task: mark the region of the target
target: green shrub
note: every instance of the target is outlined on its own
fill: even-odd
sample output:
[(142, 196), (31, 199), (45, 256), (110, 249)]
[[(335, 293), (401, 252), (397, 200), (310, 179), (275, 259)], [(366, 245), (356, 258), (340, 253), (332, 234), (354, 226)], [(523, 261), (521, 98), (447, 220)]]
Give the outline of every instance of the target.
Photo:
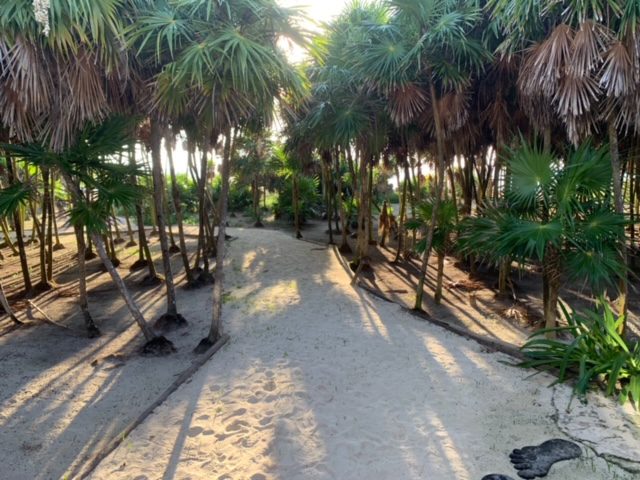
[[(315, 177), (309, 177), (301, 176), (299, 179), (299, 186), (300, 198), (299, 202), (300, 216), (301, 223), (303, 223), (308, 219), (317, 216), (318, 212), (321, 207), (321, 196), (318, 191), (319, 187), (319, 179)], [(284, 219), (290, 221), (294, 221), (294, 215), (292, 199), (292, 183), (290, 178), (280, 191), (277, 199), (273, 205), (274, 216), (278, 219)]]
[(540, 330), (521, 348), (527, 359), (519, 365), (525, 367), (557, 369), (558, 378), (557, 383), (564, 382), (571, 376), (576, 376), (575, 393), (584, 396), (592, 384), (603, 384), (608, 396), (618, 395), (621, 404), (629, 400), (638, 408), (640, 404), (640, 344), (629, 345), (618, 332), (624, 321), (624, 316), (617, 317), (603, 298), (599, 300), (599, 309), (582, 313), (569, 313), (562, 307), (568, 326), (552, 329), (557, 332), (569, 334), (570, 342), (540, 337), (550, 330)]
[[(228, 207), (229, 211), (234, 212), (241, 212), (251, 205), (253, 201), (250, 187), (246, 185), (242, 185), (234, 179), (232, 179), (229, 186)], [(221, 178), (218, 174), (213, 180), (211, 188), (213, 201), (217, 203), (220, 196), (221, 186)]]

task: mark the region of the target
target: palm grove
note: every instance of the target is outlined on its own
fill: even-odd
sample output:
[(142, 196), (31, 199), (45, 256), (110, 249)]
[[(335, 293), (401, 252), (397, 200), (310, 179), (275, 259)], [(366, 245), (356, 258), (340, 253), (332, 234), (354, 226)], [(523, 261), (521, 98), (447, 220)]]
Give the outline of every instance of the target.
[[(396, 242), (395, 263), (418, 254), (421, 266), (414, 307), (421, 310), (431, 255), (437, 256), (435, 302), (441, 301), (445, 254), (455, 253), (473, 270), (480, 261), (497, 266), (499, 291), (506, 292), (514, 265), (541, 265), (545, 324), (549, 338), (555, 336), (562, 279), (577, 280), (604, 303), (608, 297), (619, 317), (612, 332), (632, 360), (638, 357), (617, 334), (625, 331), (630, 267), (634, 266), (637, 241), (634, 226), (640, 204), (636, 133), (640, 124), (640, 1), (420, 0), (354, 1), (317, 35), (302, 31), (300, 11), (279, 7), (274, 0), (90, 0), (21, 0), (0, 6), (0, 92), (2, 149), (0, 215), (5, 242), (20, 258), (25, 292), (51, 288), (56, 232), (56, 197), (66, 197), (77, 240), (80, 304), (90, 336), (100, 333), (93, 321), (83, 275), (85, 260), (94, 248), (144, 334), (150, 351), (171, 352), (170, 342), (153, 332), (187, 323), (176, 299), (170, 256), (179, 251), (188, 287), (214, 286), (211, 329), (200, 348), (212, 345), (220, 336), (228, 205), (240, 184), (250, 190), (251, 213), (260, 227), (267, 190), (279, 192), (275, 213), (290, 215), (298, 238), (312, 202), (324, 204), (330, 238), (346, 254), (353, 250), (355, 278), (369, 266), (371, 243)], [(148, 269), (147, 282), (164, 281), (168, 311), (150, 328), (118, 272), (114, 235), (116, 211), (143, 226), (148, 209), (159, 234), (162, 255), (162, 277), (156, 272), (143, 227), (129, 237), (139, 245), (139, 267)], [(377, 195), (378, 179), (387, 175), (398, 178), (399, 207), (396, 236), (388, 229), (389, 208)], [(188, 207), (171, 156), (175, 142), (184, 140), (191, 174), (187, 179), (195, 204)], [(38, 240), (40, 272), (30, 272), (25, 244), (24, 219), (29, 217)], [(308, 48), (309, 60), (292, 67), (281, 46), (293, 41)], [(189, 213), (198, 225), (197, 249), (187, 252), (183, 229)], [(636, 402), (640, 395), (637, 362), (628, 361), (626, 381)], [(220, 175), (211, 175), (213, 151), (222, 158)], [(270, 130), (275, 118), (283, 127), (278, 141)], [(163, 172), (162, 148), (169, 160), (169, 172)], [(539, 348), (556, 348), (551, 338)], [(349, 228), (354, 232), (355, 244), (349, 244)], [(566, 314), (574, 328), (577, 318)]]

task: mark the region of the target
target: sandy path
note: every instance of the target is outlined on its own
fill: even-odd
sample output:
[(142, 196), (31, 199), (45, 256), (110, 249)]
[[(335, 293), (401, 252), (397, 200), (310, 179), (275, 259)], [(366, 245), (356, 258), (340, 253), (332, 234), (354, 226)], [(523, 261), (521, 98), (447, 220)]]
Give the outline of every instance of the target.
[[(348, 276), (330, 250), (292, 239), (282, 232), (234, 230), (239, 237), (231, 246), (225, 301), (225, 323), (232, 340), (186, 384), (141, 425), (93, 472), (92, 479), (159, 479), (163, 478), (236, 480), (295, 479), (392, 479), (479, 480), (484, 474), (497, 472), (516, 476), (506, 456), (512, 448), (563, 436), (556, 425), (549, 377), (541, 375), (526, 379), (531, 373), (505, 365), (506, 357), (485, 352), (476, 344), (460, 338), (402, 312), (397, 306), (373, 299), (350, 287)], [(558, 465), (548, 478), (605, 480), (634, 478), (587, 451), (587, 458)]]

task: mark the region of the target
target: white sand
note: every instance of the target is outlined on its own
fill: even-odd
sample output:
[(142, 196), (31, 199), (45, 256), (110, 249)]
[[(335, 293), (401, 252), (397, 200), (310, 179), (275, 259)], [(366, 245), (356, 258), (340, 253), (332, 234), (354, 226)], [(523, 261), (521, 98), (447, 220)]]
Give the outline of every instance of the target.
[[(511, 449), (557, 437), (566, 438), (556, 425), (550, 377), (541, 374), (525, 380), (531, 373), (504, 364), (508, 357), (483, 352), (479, 346), (402, 312), (397, 306), (375, 300), (350, 287), (348, 275), (330, 250), (295, 240), (280, 232), (235, 230), (240, 238), (231, 245), (226, 289), (225, 324), (232, 340), (124, 441), (94, 472), (92, 479), (285, 479), (391, 479), (478, 480), (487, 473), (502, 473), (517, 477), (507, 458)], [(586, 448), (586, 459), (556, 464), (549, 479), (629, 479), (635, 476), (610, 466)]]

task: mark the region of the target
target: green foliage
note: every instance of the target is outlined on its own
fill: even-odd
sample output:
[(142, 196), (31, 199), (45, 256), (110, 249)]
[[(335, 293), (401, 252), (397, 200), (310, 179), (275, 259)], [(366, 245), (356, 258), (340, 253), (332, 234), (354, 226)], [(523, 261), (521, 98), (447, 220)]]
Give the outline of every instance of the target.
[[(246, 185), (243, 184), (236, 179), (233, 179), (229, 185), (228, 205), (229, 211), (240, 212), (244, 210), (252, 204), (252, 196), (250, 188)], [(217, 203), (220, 197), (221, 187), (221, 176), (216, 176), (213, 181), (211, 188), (213, 201)]]
[[(90, 200), (84, 197), (76, 199), (74, 208), (71, 213), (71, 223), (84, 225), (91, 231), (102, 233), (105, 229), (113, 208), (117, 207), (131, 211), (145, 191), (131, 182), (131, 178), (144, 176), (145, 172), (138, 166), (120, 163), (120, 155), (126, 152), (133, 130), (134, 120), (116, 116), (108, 119), (100, 124), (87, 124), (79, 133), (72, 146), (59, 153), (53, 151), (41, 143), (21, 144), (4, 144), (2, 147), (30, 166), (34, 166), (59, 169), (66, 178), (92, 193)], [(27, 191), (15, 191), (14, 202), (19, 198), (24, 199)]]
[[(435, 250), (439, 253), (444, 253), (449, 245), (451, 235), (455, 230), (457, 226), (457, 214), (455, 206), (452, 200), (446, 200), (441, 202), (436, 217), (436, 226), (434, 230), (432, 245)], [(408, 230), (418, 230), (425, 232), (432, 220), (433, 208), (433, 199), (428, 200), (419, 204), (416, 209), (416, 217), (407, 221), (405, 225)], [(416, 245), (416, 252), (423, 253), (426, 247), (426, 238), (422, 238)]]
[(34, 196), (35, 192), (31, 185), (22, 182), (18, 182), (4, 189), (0, 189), (0, 217), (5, 217), (11, 215), (19, 208), (24, 205)]
[(624, 316), (617, 317), (605, 300), (601, 297), (598, 310), (581, 313), (570, 313), (562, 306), (567, 325), (553, 330), (570, 336), (570, 342), (541, 338), (548, 330), (539, 331), (521, 348), (528, 359), (519, 365), (528, 368), (547, 368), (556, 370), (558, 375), (557, 383), (566, 381), (570, 376), (576, 377), (575, 392), (583, 396), (594, 383), (603, 381), (607, 395), (618, 395), (621, 403), (631, 400), (636, 407), (640, 407), (640, 344), (629, 345), (617, 332), (624, 321)]
[[(300, 219), (301, 223), (314, 216), (316, 216), (322, 204), (322, 199), (319, 190), (320, 180), (316, 177), (298, 176), (299, 194), (299, 205)], [(290, 178), (279, 193), (278, 198), (273, 207), (275, 217), (293, 221), (294, 217), (294, 212), (292, 200), (293, 196), (292, 192), (293, 184)]]
[(506, 257), (513, 257), (521, 263), (544, 260), (547, 249), (552, 247), (560, 252), (562, 263), (571, 280), (582, 280), (593, 289), (601, 291), (625, 273), (625, 266), (621, 263), (619, 249), (623, 246), (625, 217), (614, 212), (610, 196), (611, 170), (606, 149), (596, 149), (587, 144), (570, 151), (564, 159), (557, 158), (535, 146), (523, 144), (520, 148), (511, 152), (509, 160), (510, 182), (506, 189), (504, 202), (485, 206), (480, 217), (468, 219), (463, 223), (459, 246), (463, 252), (472, 253), (495, 263)]

